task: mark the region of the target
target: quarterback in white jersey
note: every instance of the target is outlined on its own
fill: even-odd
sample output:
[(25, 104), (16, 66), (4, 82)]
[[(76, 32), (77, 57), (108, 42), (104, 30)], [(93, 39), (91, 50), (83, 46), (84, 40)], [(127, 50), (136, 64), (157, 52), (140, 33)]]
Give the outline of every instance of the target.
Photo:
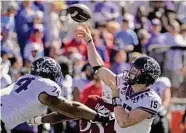
[[(4, 125), (3, 129), (10, 130), (16, 126), (33, 118), (41, 115), (45, 113), (47, 108), (48, 107), (62, 114), (54, 113), (49, 114), (51, 119), (59, 118), (63, 114), (70, 117), (74, 118), (90, 120), (96, 121), (100, 121), (100, 122), (109, 120), (109, 116), (104, 116), (95, 112), (95, 111), (80, 103), (72, 101), (69, 101), (60, 96), (61, 90), (61, 85), (63, 77), (60, 66), (54, 59), (47, 57), (42, 57), (37, 59), (33, 62), (31, 67), (30, 74), (23, 76), (14, 83), (6, 88), (5, 88), (0, 91), (1, 97), (1, 121), (2, 125)], [(36, 122), (42, 123), (42, 119), (37, 119)]]
[(160, 67), (156, 60), (148, 56), (143, 56), (136, 59), (131, 65), (130, 70), (126, 70), (122, 75), (116, 75), (108, 69), (104, 67), (104, 63), (96, 50), (91, 34), (87, 26), (84, 25), (84, 29), (79, 32), (79, 36), (87, 43), (88, 55), (88, 59), (90, 64), (97, 73), (102, 81), (107, 85), (112, 88), (112, 103), (114, 107), (114, 112), (116, 120), (115, 123), (115, 129), (117, 133), (149, 133), (151, 126), (153, 118), (156, 114), (161, 106), (161, 100), (159, 96), (152, 90), (147, 87), (154, 83), (161, 73)]
[(132, 86), (124, 80), (124, 75), (122, 74), (118, 75), (117, 76), (117, 82), (119, 89), (119, 96), (121, 100), (121, 104), (124, 109), (128, 112), (129, 112), (135, 109), (140, 109), (149, 113), (149, 116), (145, 119), (139, 123), (135, 125), (130, 126), (125, 128), (120, 128), (117, 121), (115, 123), (115, 129), (117, 132), (118, 133), (129, 133), (127, 132), (134, 133), (138, 132), (141, 133), (146, 133), (150, 132), (152, 122), (154, 117), (158, 112), (161, 106), (161, 100), (160, 98), (155, 91), (154, 91), (149, 87), (148, 86), (146, 90), (135, 93), (132, 89)]

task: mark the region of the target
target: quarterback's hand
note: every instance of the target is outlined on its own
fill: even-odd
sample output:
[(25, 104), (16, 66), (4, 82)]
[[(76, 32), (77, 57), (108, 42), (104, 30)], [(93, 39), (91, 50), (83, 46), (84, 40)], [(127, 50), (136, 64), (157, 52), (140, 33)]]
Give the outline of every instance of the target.
[(86, 25), (82, 25), (81, 24), (82, 28), (83, 29), (79, 30), (78, 36), (80, 39), (84, 39), (84, 41), (88, 44), (89, 43), (93, 40), (92, 37), (91, 33), (89, 29)]
[(36, 126), (42, 124), (41, 120), (42, 116), (37, 116), (39, 117), (35, 117), (31, 119), (28, 121), (26, 122), (30, 125)]

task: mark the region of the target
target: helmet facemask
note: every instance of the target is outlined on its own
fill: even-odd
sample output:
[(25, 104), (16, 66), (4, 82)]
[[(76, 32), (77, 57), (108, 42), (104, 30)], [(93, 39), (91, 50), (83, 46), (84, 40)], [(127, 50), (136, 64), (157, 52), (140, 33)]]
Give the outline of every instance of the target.
[(133, 65), (135, 64), (131, 64), (131, 66), (130, 70), (128, 70), (124, 71), (124, 78), (130, 85), (139, 84), (145, 84), (146, 86), (150, 86), (149, 85), (154, 83), (155, 81), (154, 77), (153, 79), (152, 76), (147, 72), (149, 71), (146, 71), (143, 69), (138, 68), (138, 69)]
[(135, 68), (133, 64), (131, 64), (131, 66), (130, 70), (125, 70), (124, 73), (124, 80), (125, 80), (131, 85), (133, 85), (137, 83), (138, 82), (138, 78), (142, 72), (141, 71), (140, 69)]

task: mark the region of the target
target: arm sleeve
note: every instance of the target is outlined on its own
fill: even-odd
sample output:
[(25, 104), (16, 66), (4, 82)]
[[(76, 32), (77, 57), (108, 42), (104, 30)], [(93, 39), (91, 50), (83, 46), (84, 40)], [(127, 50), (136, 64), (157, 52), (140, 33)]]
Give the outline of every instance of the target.
[(57, 84), (54, 82), (50, 83), (49, 81), (48, 83), (46, 83), (43, 89), (43, 91), (52, 96), (57, 96), (57, 97), (61, 95), (61, 89), (58, 84)]
[(33, 77), (35, 78), (30, 77), (30, 75), (28, 75), (29, 80), (30, 78), (32, 79), (32, 83), (28, 86), (30, 89), (26, 89), (29, 91), (25, 91), (23, 92), (27, 93), (28, 96), (30, 96), (30, 94), (34, 95), (32, 97), (28, 97), (32, 100), (39, 100), (39, 103), (41, 103), (39, 99), (40, 94), (42, 93), (46, 93), (51, 96), (58, 97), (61, 95), (61, 89), (58, 84), (53, 81), (49, 79), (41, 78), (37, 78)]

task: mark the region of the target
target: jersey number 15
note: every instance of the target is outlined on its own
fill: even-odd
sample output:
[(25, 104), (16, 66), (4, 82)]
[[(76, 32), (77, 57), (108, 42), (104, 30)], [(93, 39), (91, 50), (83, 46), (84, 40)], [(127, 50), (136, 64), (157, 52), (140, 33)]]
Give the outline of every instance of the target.
[(151, 101), (151, 105), (150, 106), (151, 108), (155, 108), (156, 110), (158, 102), (156, 101)]
[(25, 78), (23, 78), (19, 80), (16, 84), (16, 85), (20, 86), (14, 91), (18, 93), (22, 91), (23, 90), (27, 90), (28, 89), (28, 85), (32, 82), (31, 81), (35, 79), (36, 78), (31, 77), (33, 78), (27, 77)]

